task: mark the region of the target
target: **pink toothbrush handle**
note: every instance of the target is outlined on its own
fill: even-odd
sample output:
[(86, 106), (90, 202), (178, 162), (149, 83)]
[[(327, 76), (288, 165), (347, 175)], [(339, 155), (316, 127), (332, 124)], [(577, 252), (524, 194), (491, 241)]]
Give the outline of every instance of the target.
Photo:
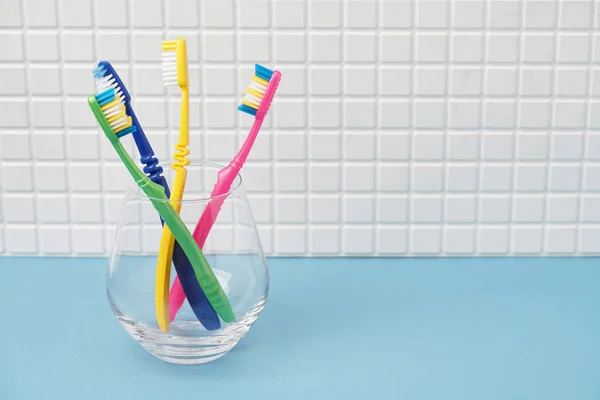
[[(205, 209), (194, 230), (193, 236), (200, 248), (203, 249), (207, 237), (217, 217), (221, 207), (226, 198), (225, 194), (229, 191), (234, 180), (247, 158), (261, 127), (281, 79), (281, 74), (278, 70), (274, 71), (260, 106), (256, 113), (255, 120), (245, 141), (240, 150), (228, 166), (219, 171), (218, 175), (217, 182), (211, 194), (211, 199)], [(170, 318), (173, 321), (177, 313), (185, 301), (186, 297), (178, 277), (176, 277), (170, 292), (169, 306)]]
[[(226, 194), (230, 189), (233, 182), (242, 165), (234, 159), (230, 165), (222, 169), (218, 174), (218, 180), (211, 194), (211, 199), (205, 208), (193, 232), (193, 236), (200, 248), (203, 249), (205, 242), (210, 231), (218, 216), (220, 210), (226, 198)], [(178, 275), (175, 279), (170, 292), (169, 311), (171, 321), (173, 321), (177, 313), (185, 301), (186, 297), (178, 277)]]

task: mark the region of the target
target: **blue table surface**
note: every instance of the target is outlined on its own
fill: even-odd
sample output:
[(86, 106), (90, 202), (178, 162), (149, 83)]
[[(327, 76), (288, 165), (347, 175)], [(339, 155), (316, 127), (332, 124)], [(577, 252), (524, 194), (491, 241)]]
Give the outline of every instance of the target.
[[(129, 337), (110, 312), (104, 293), (106, 259), (0, 258), (0, 300), (4, 308), (0, 325), (0, 400), (139, 399), (355, 399), (600, 399), (600, 266), (597, 259), (537, 258), (463, 259), (270, 259), (271, 292), (264, 312), (250, 332), (228, 355), (212, 363), (194, 366), (171, 365), (154, 358)], [(368, 294), (361, 297), (358, 287), (368, 290)]]

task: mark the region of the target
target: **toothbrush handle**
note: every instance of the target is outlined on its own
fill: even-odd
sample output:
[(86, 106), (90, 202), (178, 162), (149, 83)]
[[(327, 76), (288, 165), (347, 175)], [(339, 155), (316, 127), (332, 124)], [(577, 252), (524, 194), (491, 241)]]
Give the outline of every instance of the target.
[[(228, 299), (202, 252), (190, 234), (182, 220), (169, 203), (152, 198), (153, 205), (161, 215), (177, 241), (181, 246), (192, 265), (195, 275), (214, 310), (227, 322), (233, 322), (235, 319), (235, 315)], [(155, 185), (162, 191), (162, 187)]]
[[(221, 208), (227, 196), (223, 195), (229, 191), (234, 180), (242, 165), (237, 163), (234, 159), (230, 165), (219, 171), (217, 182), (211, 193), (211, 198), (204, 210), (193, 232), (193, 237), (200, 248), (204, 248), (204, 244), (211, 229), (217, 218)], [(175, 279), (170, 292), (169, 309), (171, 321), (173, 320), (186, 299), (186, 294), (182, 287), (182, 283), (178, 275)]]
[[(197, 318), (204, 327), (208, 330), (215, 330), (220, 328), (221, 324), (219, 318), (199, 284), (192, 266), (189, 260), (178, 241), (175, 241), (172, 260), (177, 274), (177, 280), (179, 280), (184, 294), (184, 298), (187, 297), (191, 308)], [(166, 180), (163, 176), (159, 176), (153, 181), (164, 188), (166, 197), (170, 197), (170, 190)], [(161, 216), (161, 224), (165, 224)], [(175, 314), (169, 320), (173, 321)]]

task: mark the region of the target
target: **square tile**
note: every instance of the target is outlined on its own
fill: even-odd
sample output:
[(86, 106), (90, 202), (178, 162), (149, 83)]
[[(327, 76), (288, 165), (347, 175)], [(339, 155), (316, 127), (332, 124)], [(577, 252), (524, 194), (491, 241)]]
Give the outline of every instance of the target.
[(404, 1), (394, 0), (382, 0), (380, 7), (380, 23), (383, 28), (406, 28), (411, 26), (411, 17), (413, 14), (412, 9), (415, 3), (409, 0)]
[(446, 190), (449, 192), (475, 192), (478, 187), (477, 179), (478, 177), (478, 167), (474, 164), (448, 164), (446, 171)]
[[(420, 62), (444, 62), (448, 59), (447, 50), (447, 39), (445, 34), (433, 33), (423, 33), (416, 33), (416, 60)], [(393, 60), (384, 60), (385, 61), (395, 61)]]
[(274, 25), (278, 28), (304, 28), (305, 24), (306, 4), (300, 0), (291, 0), (283, 2), (274, 2)]
[(476, 221), (476, 209), (477, 204), (475, 195), (447, 195), (445, 202), (444, 221), (451, 223), (472, 223)]
[(0, 61), (20, 61), (24, 59), (23, 40), (23, 35), (19, 32), (0, 32)]
[(36, 214), (33, 194), (7, 194), (4, 195), (2, 207), (5, 218), (4, 217), (6, 223), (36, 223)]
[[(376, 37), (374, 33), (352, 32), (346, 33), (345, 40), (345, 46), (344, 57), (346, 61), (357, 62), (374, 62), (376, 59), (377, 50), (376, 43)], [(386, 61), (388, 57), (385, 56), (389, 49), (382, 47), (382, 59)]]
[(377, 24), (377, 2), (367, 2), (359, 0), (348, 0), (346, 3), (346, 8), (345, 12), (346, 20), (345, 26), (353, 28), (374, 28)]
[(374, 211), (375, 207), (375, 202), (374, 195), (360, 195), (355, 194), (351, 195), (348, 195), (343, 198), (343, 221), (347, 223), (373, 223), (375, 219)]
[(309, 204), (310, 204), (309, 211), (309, 221), (319, 223), (336, 223), (340, 221), (340, 210), (341, 210), (339, 194), (325, 195), (315, 195), (311, 194)]
[(485, 160), (511, 160), (513, 157), (513, 136), (512, 132), (508, 133), (499, 132), (497, 133), (484, 133), (482, 137), (483, 141), (482, 150), (482, 158)]
[(510, 203), (510, 199), (509, 195), (501, 195), (483, 194), (479, 196), (479, 205), (478, 209), (479, 215), (479, 221), (486, 223), (504, 223), (509, 221)]
[(408, 199), (406, 195), (392, 195), (384, 194), (377, 197), (377, 221), (381, 223), (400, 223), (408, 221)]
[(310, 185), (309, 187), (311, 192), (335, 192), (339, 191), (341, 184), (341, 172), (339, 164), (333, 165), (317, 164), (313, 163), (310, 167), (309, 175), (310, 175), (309, 181)]
[(8, 67), (1, 70), (4, 77), (2, 81), (0, 81), (0, 95), (22, 95), (27, 93), (26, 84), (25, 71), (20, 67)]
[(340, 232), (338, 227), (320, 226), (314, 226), (310, 228), (310, 236), (309, 251), (314, 254), (338, 254), (340, 250)]
[(197, 0), (168, 0), (167, 5), (169, 18), (168, 23), (169, 27), (186, 28), (194, 28), (198, 27), (198, 17), (199, 13)]
[(545, 251), (551, 254), (563, 254), (574, 253), (576, 250), (576, 230), (574, 227), (566, 226), (553, 226), (551, 225), (546, 227), (545, 247)]
[(63, 57), (65, 61), (95, 61), (94, 48), (94, 41), (92, 33), (84, 32), (71, 32), (65, 31), (62, 35), (62, 47)]
[(204, 34), (204, 58), (206, 61), (217, 62), (229, 62), (234, 61), (235, 57), (234, 55), (235, 43), (235, 39), (233, 34), (228, 32), (208, 32)]
[(483, 58), (483, 35), (480, 33), (463, 33), (459, 32), (457, 33), (453, 33), (451, 37), (452, 43), (451, 50), (452, 48), (451, 61), (460, 63), (465, 62), (472, 63), (477, 62), (481, 62)]
[[(409, 33), (393, 32), (382, 32), (380, 36), (380, 59), (384, 62), (410, 62), (412, 59), (412, 37)], [(428, 40), (423, 38), (423, 42), (430, 45), (430, 47), (435, 47), (440, 45), (435, 39)], [(433, 54), (425, 55), (427, 57), (433, 57)], [(434, 49), (428, 49), (433, 53)]]
[(486, 226), (478, 228), (477, 237), (477, 251), (484, 254), (504, 254), (508, 252), (509, 246), (509, 234), (508, 227), (504, 226)]
[(519, 39), (517, 35), (513, 33), (494, 33), (488, 33), (487, 56), (487, 61), (493, 63), (505, 63), (516, 62), (518, 59)]
[(47, 31), (27, 32), (27, 46), (28, 58), (33, 61), (59, 61), (58, 42), (58, 36), (56, 32)]
[(484, 26), (485, 22), (485, 16), (484, 3), (474, 0), (458, 0), (453, 3), (452, 11), (452, 26), (459, 28), (480, 28)]
[(516, 157), (520, 160), (545, 160), (548, 156), (548, 136), (546, 133), (528, 132), (519, 132), (516, 137), (517, 143), (516, 151), (517, 151)]
[[(102, 3), (94, 2), (96, 7), (94, 13), (98, 26), (104, 28), (125, 28), (128, 24), (128, 0), (104, 0)], [(44, 1), (46, 0), (39, 0)]]
[(378, 190), (382, 192), (406, 192), (409, 188), (409, 167), (405, 164), (384, 164), (379, 166), (377, 186)]
[(432, 0), (434, 1), (428, 1), (416, 2), (416, 24), (417, 28), (443, 28), (447, 27), (447, 23), (449, 10), (448, 3), (444, 1)]
[(238, 20), (241, 27), (246, 28), (268, 28), (270, 24), (269, 21), (269, 16), (271, 15), (270, 8), (271, 5), (269, 1), (263, 0), (256, 0), (249, 2), (241, 2), (237, 3), (238, 7)]
[(531, 194), (524, 195), (522, 194), (516, 194), (513, 199), (513, 221), (520, 223), (541, 223), (544, 219), (544, 210), (545, 200), (543, 195)]
[(479, 183), (481, 191), (498, 192), (510, 191), (512, 182), (511, 175), (512, 169), (510, 164), (490, 164), (488, 163), (481, 166)]
[(555, 58), (555, 35), (551, 33), (526, 33), (523, 37), (522, 59), (526, 62), (537, 63), (552, 63)]
[(475, 231), (474, 227), (468, 226), (446, 226), (444, 229), (444, 252), (451, 254), (472, 254), (475, 250)]
[(547, 188), (546, 182), (547, 170), (544, 164), (523, 163), (515, 165), (515, 189), (518, 191), (527, 191), (538, 192), (543, 191)]
[[(410, 104), (408, 100), (394, 100), (382, 99), (379, 103), (379, 126), (383, 128), (409, 128), (411, 123), (410, 108)], [(421, 112), (425, 107), (421, 107)]]
[(319, 0), (321, 1), (308, 2), (310, 13), (310, 17), (309, 19), (311, 27), (320, 28), (338, 28), (341, 24), (341, 9), (342, 3), (337, 0)]
[[(25, 12), (27, 16), (27, 24), (31, 27), (57, 27), (57, 7), (56, 0), (27, 0), (24, 5)], [(15, 1), (16, 6), (13, 8), (3, 8), (4, 12), (9, 11), (5, 17), (7, 21), (12, 20), (12, 24), (20, 20), (18, 1)], [(1, 20), (0, 25), (5, 26), (5, 25)]]
[(342, 232), (343, 239), (342, 250), (345, 253), (353, 255), (364, 254), (371, 254), (374, 249), (374, 229), (370, 226), (347, 226)]
[(383, 255), (403, 254), (407, 252), (408, 233), (406, 227), (379, 226), (376, 230), (376, 251)]
[(61, 12), (61, 23), (66, 27), (86, 27), (90, 28), (93, 26), (92, 19), (92, 4), (91, 0), (60, 0), (61, 4), (60, 8)]
[(307, 200), (305, 195), (281, 195), (283, 196), (278, 196), (275, 202), (275, 221), (278, 223), (303, 223), (307, 218)]
[(524, 12), (525, 16), (524, 25), (527, 28), (555, 28), (556, 14), (557, 11), (556, 2), (547, 0), (528, 0), (524, 2)]
[[(285, 33), (275, 33), (275, 60), (278, 62), (302, 62), (306, 61), (306, 38), (304, 33)], [(314, 49), (314, 42), (310, 45), (313, 45), (313, 51)], [(330, 51), (335, 52), (335, 50), (330, 49)]]
[(35, 227), (19, 225), (8, 225), (5, 229), (5, 247), (7, 252), (18, 254), (35, 254), (38, 250)]
[(133, 26), (142, 28), (161, 27), (163, 26), (163, 21), (162, 0), (132, 0), (132, 14)]
[[(376, 124), (376, 105), (374, 100), (369, 100), (347, 99), (344, 104), (344, 126), (348, 128), (375, 128)], [(393, 123), (388, 120), (384, 120), (382, 125), (385, 127), (390, 127)]]
[(266, 62), (270, 61), (270, 36), (266, 33), (257, 33), (249, 32), (239, 36), (240, 43), (239, 48), (239, 60), (247, 62)]
[(69, 227), (65, 225), (66, 226), (41, 226), (39, 232), (39, 246), (42, 253), (55, 255), (67, 255), (71, 253), (70, 238), (70, 232)]
[(410, 252), (417, 254), (432, 254), (439, 253), (442, 247), (441, 228), (436, 226), (417, 225), (415, 226), (411, 226), (410, 231)]
[(345, 69), (345, 88), (344, 93), (350, 95), (374, 95), (376, 91), (376, 73), (375, 68), (371, 66), (367, 67), (363, 67), (347, 66)]
[(438, 223), (442, 221), (443, 211), (443, 200), (442, 196), (436, 195), (413, 195), (410, 209), (411, 213), (410, 218), (411, 222), (422, 223)]
[(233, 0), (204, 0), (200, 2), (202, 9), (201, 14), (203, 18), (203, 25), (208, 28), (218, 28), (233, 27), (235, 24), (235, 18), (234, 13)]
[(442, 190), (444, 186), (443, 175), (443, 166), (439, 164), (414, 164), (412, 168), (411, 186), (413, 191), (424, 192), (437, 192)]
[(5, 0), (3, 4), (2, 12), (0, 15), (0, 27), (20, 27), (22, 24), (20, 9), (19, 0)]
[(511, 248), (514, 253), (521, 254), (538, 254), (543, 251), (542, 246), (543, 228), (539, 225), (524, 225), (520, 226), (518, 225), (513, 227), (512, 234), (512, 241)]

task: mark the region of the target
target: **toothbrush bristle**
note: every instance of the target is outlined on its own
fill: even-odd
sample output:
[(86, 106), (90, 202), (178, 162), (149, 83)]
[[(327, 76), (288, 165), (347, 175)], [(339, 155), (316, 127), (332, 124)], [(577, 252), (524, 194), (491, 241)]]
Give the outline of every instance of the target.
[(178, 84), (177, 75), (177, 41), (162, 41), (162, 48), (163, 50), (161, 59), (162, 63), (162, 72), (163, 82), (165, 86), (174, 86)]
[(268, 85), (273, 73), (273, 71), (261, 65), (257, 64), (255, 66), (255, 75), (252, 76), (250, 84), (247, 89), (245, 96), (242, 100), (238, 110), (254, 116), (259, 108), (267, 90)]
[(119, 137), (125, 136), (127, 134), (135, 132), (136, 130), (132, 123), (132, 118), (127, 115), (126, 107), (122, 98), (115, 97), (116, 92), (112, 86), (107, 89), (97, 94), (96, 97), (101, 110), (114, 133)]

